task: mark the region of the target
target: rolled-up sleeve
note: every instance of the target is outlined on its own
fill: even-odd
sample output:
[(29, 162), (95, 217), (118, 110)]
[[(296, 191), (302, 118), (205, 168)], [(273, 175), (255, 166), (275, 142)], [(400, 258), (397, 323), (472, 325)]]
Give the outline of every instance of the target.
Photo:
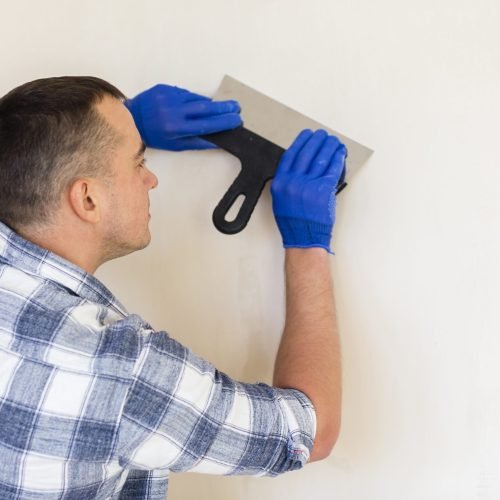
[(163, 469), (227, 475), (275, 475), (300, 468), (308, 462), (316, 428), (316, 419), (313, 405), (306, 395), (296, 389), (278, 389), (262, 383), (252, 384), (237, 382), (215, 368), (212, 364), (198, 356), (164, 332), (143, 332), (141, 353), (136, 363), (120, 421), (116, 450), (121, 466), (137, 469)]

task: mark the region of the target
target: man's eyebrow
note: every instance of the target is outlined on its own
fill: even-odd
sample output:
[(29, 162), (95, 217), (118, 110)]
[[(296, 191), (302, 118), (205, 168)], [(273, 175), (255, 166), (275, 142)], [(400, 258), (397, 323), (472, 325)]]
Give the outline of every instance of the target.
[(142, 142), (141, 140), (141, 145), (138, 151), (134, 157), (133, 159), (136, 160), (140, 159), (141, 155), (142, 156), (146, 149), (146, 145), (143, 140)]

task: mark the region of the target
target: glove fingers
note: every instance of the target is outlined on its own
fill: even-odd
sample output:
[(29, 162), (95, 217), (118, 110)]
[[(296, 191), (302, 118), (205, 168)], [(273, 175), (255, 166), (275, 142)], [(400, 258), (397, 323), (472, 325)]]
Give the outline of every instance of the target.
[(329, 166), (336, 150), (339, 146), (340, 142), (338, 138), (334, 136), (328, 136), (322, 145), (320, 149), (310, 166), (307, 172), (308, 176), (314, 177), (318, 177), (322, 176)]
[(202, 135), (214, 133), (235, 128), (241, 125), (242, 121), (240, 115), (237, 113), (229, 113), (220, 115), (212, 116), (208, 118), (202, 118), (186, 120), (178, 129), (178, 136), (197, 135)]
[(280, 160), (278, 170), (283, 173), (288, 172), (293, 164), (297, 155), (301, 150), (304, 145), (309, 139), (313, 134), (313, 133), (310, 129), (306, 129), (301, 131), (292, 144), (283, 154)]
[(203, 101), (211, 101), (211, 98), (195, 93), (188, 91), (186, 91), (186, 95), (184, 97), (184, 102)]
[(344, 145), (340, 145), (337, 149), (325, 173), (325, 174), (333, 177), (334, 185), (336, 186), (343, 172), (345, 167), (345, 163), (347, 155), (347, 149)]
[(184, 107), (185, 116), (189, 118), (199, 118), (232, 113), (237, 113), (241, 110), (239, 105), (235, 100), (219, 101), (212, 101), (207, 99), (205, 100), (199, 100), (187, 102)]
[(321, 148), (328, 135), (326, 131), (322, 130), (316, 130), (298, 154), (290, 170), (297, 174), (305, 174), (310, 166), (311, 162)]

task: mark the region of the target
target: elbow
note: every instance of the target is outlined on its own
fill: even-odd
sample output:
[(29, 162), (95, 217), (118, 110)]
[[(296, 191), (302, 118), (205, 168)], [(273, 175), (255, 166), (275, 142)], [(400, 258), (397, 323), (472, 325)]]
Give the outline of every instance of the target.
[(321, 432), (318, 432), (315, 438), (313, 448), (311, 452), (309, 462), (313, 462), (323, 460), (329, 457), (338, 439), (340, 432), (340, 419), (336, 422), (330, 422), (327, 428), (322, 429)]

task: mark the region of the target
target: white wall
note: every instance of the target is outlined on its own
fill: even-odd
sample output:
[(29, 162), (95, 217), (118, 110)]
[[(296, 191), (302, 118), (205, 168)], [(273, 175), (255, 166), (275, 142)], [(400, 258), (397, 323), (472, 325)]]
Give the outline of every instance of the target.
[[(211, 95), (225, 72), (373, 148), (376, 154), (340, 198), (334, 238), (336, 257), (332, 257), (343, 348), (344, 382), (343, 426), (340, 441), (329, 459), (276, 479), (227, 478), (193, 475), (173, 476), (170, 498), (233, 500), (255, 499), (424, 500), (491, 500), (500, 498), (500, 393), (499, 262), (500, 158), (498, 140), (500, 105), (500, 5), (498, 0), (378, 0), (321, 0), (104, 1), (1, 1), (1, 93), (36, 77), (89, 73), (110, 80), (130, 95), (161, 81)], [(282, 250), (272, 217), (269, 193), (265, 193), (247, 229), (235, 237), (219, 234), (211, 224), (211, 211), (237, 173), (237, 162), (222, 152), (176, 154), (149, 151), (150, 164), (161, 181), (152, 198), (152, 245), (146, 250), (105, 266), (98, 274), (130, 308), (208, 358), (233, 377), (248, 381), (270, 381), (273, 358), (283, 320)]]

